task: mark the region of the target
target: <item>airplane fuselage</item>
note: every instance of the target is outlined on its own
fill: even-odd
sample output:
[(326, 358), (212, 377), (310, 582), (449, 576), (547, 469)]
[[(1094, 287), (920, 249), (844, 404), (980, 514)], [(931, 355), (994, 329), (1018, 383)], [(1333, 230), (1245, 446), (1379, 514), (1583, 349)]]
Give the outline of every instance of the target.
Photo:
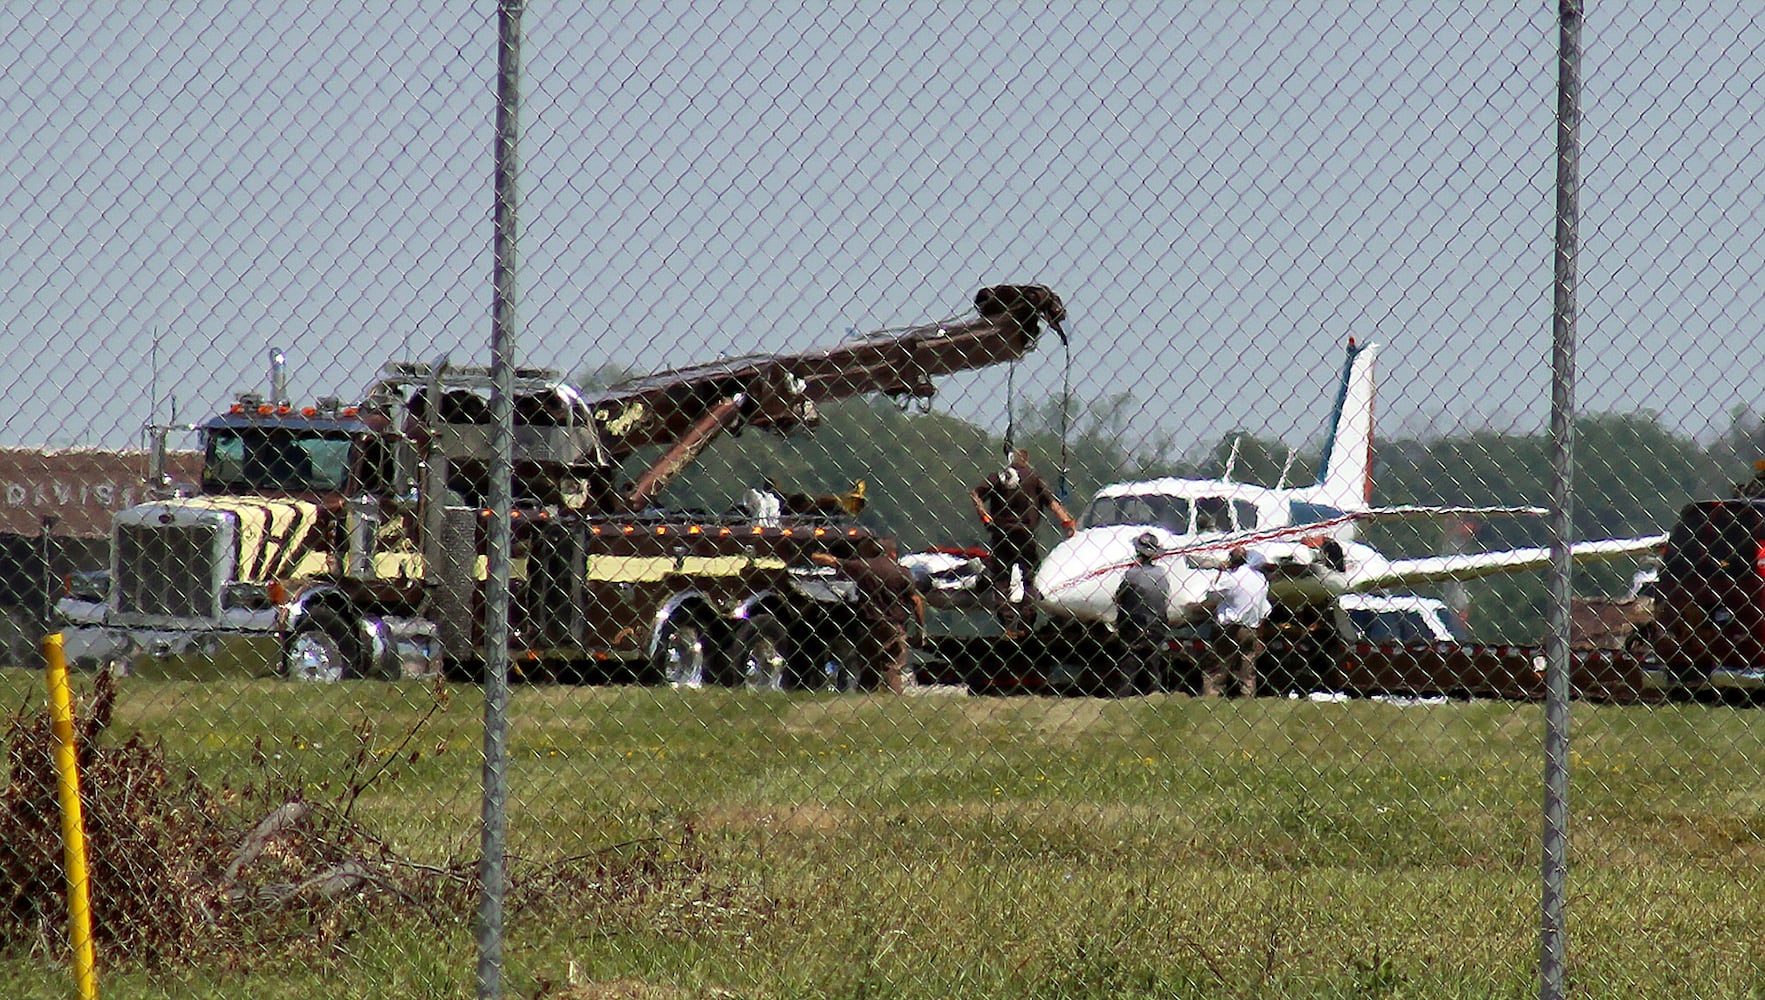
[(1115, 590), (1134, 561), (1132, 542), (1146, 531), (1158, 537), (1166, 553), (1155, 562), (1166, 573), (1171, 595), (1168, 617), (1175, 623), (1193, 617), (1220, 576), (1231, 548), (1244, 545), (1262, 554), (1271, 564), (1271, 597), (1285, 604), (1323, 601), (1344, 591), (1348, 565), (1378, 554), (1352, 540), (1357, 522), (1342, 510), (1321, 502), (1312, 488), (1280, 489), (1215, 480), (1162, 479), (1116, 484), (1101, 489), (1080, 518), (1081, 529), (1055, 547), (1039, 566), (1036, 578), (1042, 609), (1054, 617), (1091, 622), (1113, 622)]

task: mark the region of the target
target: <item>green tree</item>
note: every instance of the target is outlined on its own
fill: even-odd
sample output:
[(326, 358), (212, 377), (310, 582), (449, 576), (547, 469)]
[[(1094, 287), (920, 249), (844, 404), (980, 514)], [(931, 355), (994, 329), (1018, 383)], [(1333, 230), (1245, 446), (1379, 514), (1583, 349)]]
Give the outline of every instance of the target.
[[(985, 541), (968, 495), (976, 483), (1005, 464), (1005, 438), (944, 412), (901, 409), (888, 400), (863, 398), (828, 403), (819, 428), (784, 438), (762, 433), (723, 436), (667, 489), (661, 501), (669, 506), (715, 511), (731, 509), (745, 490), (769, 478), (785, 491), (821, 494), (843, 492), (859, 479), (867, 484), (868, 511), (859, 519), (867, 526), (896, 536), (904, 550), (934, 545), (971, 546)], [(1168, 436), (1155, 436), (1135, 448), (1126, 445), (1129, 418), (1138, 406), (1126, 391), (1081, 405), (1069, 401), (1063, 446), (1060, 398), (1022, 405), (1014, 422), (1013, 445), (1031, 449), (1032, 461), (1053, 487), (1067, 486), (1067, 504), (1076, 514), (1102, 484), (1173, 473)]]
[[(1015, 416), (1016, 444), (1031, 449), (1033, 464), (1053, 486), (1064, 480), (1067, 506), (1076, 512), (1089, 502), (1099, 488), (1110, 483), (1178, 474), (1178, 466), (1168, 458), (1174, 450), (1174, 437), (1166, 432), (1156, 432), (1135, 441), (1130, 433), (1133, 416), (1141, 406), (1127, 389), (1087, 402), (1054, 396), (1040, 402), (1021, 404)], [(1003, 465), (1004, 441), (994, 453), (998, 457), (990, 466)]]
[(1261, 438), (1245, 430), (1233, 430), (1220, 438), (1200, 462), (1192, 464), (1183, 474), (1203, 478), (1228, 478), (1235, 482), (1256, 484), (1271, 487), (1295, 485), (1296, 481), (1309, 482), (1314, 478), (1316, 457), (1304, 456), (1310, 461), (1303, 461), (1299, 452), (1282, 442)]
[(1728, 495), (1740, 483), (1753, 477), (1760, 469), (1759, 463), (1765, 459), (1765, 422), (1758, 413), (1749, 407), (1737, 406), (1730, 413), (1730, 427), (1708, 447), (1709, 476), (1700, 495), (1713, 497)]

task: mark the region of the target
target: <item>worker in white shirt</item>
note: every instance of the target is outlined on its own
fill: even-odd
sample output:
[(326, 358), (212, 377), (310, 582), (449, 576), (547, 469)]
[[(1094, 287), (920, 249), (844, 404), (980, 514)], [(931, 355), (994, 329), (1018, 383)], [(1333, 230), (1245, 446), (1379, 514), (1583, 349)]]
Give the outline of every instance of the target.
[(1203, 675), (1202, 694), (1205, 698), (1223, 695), (1228, 676), (1236, 675), (1238, 695), (1247, 698), (1254, 697), (1256, 686), (1256, 664), (1263, 647), (1261, 636), (1262, 626), (1270, 610), (1269, 582), (1265, 573), (1266, 560), (1259, 554), (1239, 546), (1228, 554), (1227, 569), (1208, 596), (1217, 630)]

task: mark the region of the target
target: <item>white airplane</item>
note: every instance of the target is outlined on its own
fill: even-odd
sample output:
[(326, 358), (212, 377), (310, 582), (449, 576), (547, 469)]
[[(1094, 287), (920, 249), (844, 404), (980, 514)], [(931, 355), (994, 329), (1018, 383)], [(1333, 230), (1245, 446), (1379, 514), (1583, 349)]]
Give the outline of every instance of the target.
[[(1342, 595), (1536, 569), (1549, 565), (1550, 551), (1547, 547), (1390, 559), (1355, 538), (1359, 524), (1372, 520), (1421, 517), (1543, 515), (1542, 507), (1375, 507), (1370, 503), (1375, 344), (1358, 345), (1350, 340), (1318, 479), (1309, 487), (1275, 488), (1230, 481), (1168, 478), (1113, 484), (1100, 489), (1080, 518), (1080, 529), (1049, 552), (1034, 576), (1042, 609), (1055, 619), (1113, 623), (1115, 590), (1133, 560), (1132, 539), (1148, 531), (1159, 537), (1165, 551), (1156, 561), (1169, 578), (1171, 597), (1167, 617), (1177, 623), (1202, 615), (1206, 596), (1222, 574), (1228, 552), (1239, 546), (1262, 556), (1270, 566), (1271, 599), (1288, 607), (1329, 602)], [(1667, 540), (1664, 535), (1574, 543), (1570, 551), (1575, 560), (1614, 558), (1658, 549)]]

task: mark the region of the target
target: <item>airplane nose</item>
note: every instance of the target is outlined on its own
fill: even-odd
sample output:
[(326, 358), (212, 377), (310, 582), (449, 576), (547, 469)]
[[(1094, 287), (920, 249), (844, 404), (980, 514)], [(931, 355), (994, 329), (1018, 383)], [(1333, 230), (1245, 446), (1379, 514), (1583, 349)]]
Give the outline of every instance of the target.
[(1035, 575), (1037, 590), (1046, 598), (1060, 595), (1078, 584), (1084, 572), (1093, 560), (1083, 558), (1078, 550), (1081, 537), (1062, 541), (1043, 559)]
[(1041, 597), (1041, 607), (1053, 615), (1086, 619), (1113, 616), (1113, 586), (1119, 579), (1120, 571), (1110, 572), (1108, 567), (1114, 562), (1097, 539), (1082, 533), (1057, 545), (1043, 561), (1036, 575), (1036, 585)]

